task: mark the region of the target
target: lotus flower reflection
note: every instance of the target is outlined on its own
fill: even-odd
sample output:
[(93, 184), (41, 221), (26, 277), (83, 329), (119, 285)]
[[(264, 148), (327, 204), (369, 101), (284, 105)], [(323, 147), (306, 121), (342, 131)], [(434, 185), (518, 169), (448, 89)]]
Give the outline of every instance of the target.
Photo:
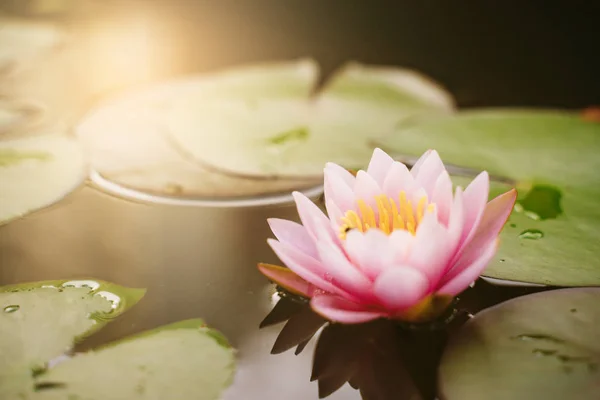
[(514, 189), (499, 196), (488, 203), (489, 179), (487, 172), (480, 173), (464, 191), (458, 186), (454, 193), (450, 177), (436, 151), (427, 151), (410, 170), (402, 163), (395, 161), (380, 149), (376, 149), (366, 171), (359, 171), (355, 176), (340, 166), (330, 163), (325, 166), (325, 195), (328, 217), (304, 195), (295, 191), (294, 196), (302, 224), (280, 219), (270, 219), (269, 224), (277, 240), (268, 239), (270, 246), (288, 268), (265, 264), (258, 264), (262, 273), (288, 290), (308, 298), (313, 310), (329, 320), (342, 323), (360, 323), (379, 318), (418, 322), (434, 319), (446, 310), (454, 297), (476, 280), (496, 252), (499, 233), (511, 212), (516, 198)]

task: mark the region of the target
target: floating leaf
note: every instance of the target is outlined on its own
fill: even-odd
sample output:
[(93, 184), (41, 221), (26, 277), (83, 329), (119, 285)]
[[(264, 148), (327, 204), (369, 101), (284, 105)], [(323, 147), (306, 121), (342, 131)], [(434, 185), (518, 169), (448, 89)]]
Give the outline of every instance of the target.
[(454, 107), (454, 100), (451, 95), (430, 78), (415, 71), (396, 67), (374, 66), (367, 66), (354, 62), (350, 62), (335, 73), (331, 80), (326, 83), (325, 96), (333, 96), (363, 102), (373, 103), (383, 107), (402, 107), (429, 108), (433, 106), (443, 110), (451, 111)]
[[(236, 96), (212, 98), (205, 94), (183, 96), (173, 108), (169, 123), (169, 131), (175, 143), (198, 162), (232, 175), (255, 179), (276, 178), (297, 179), (321, 176), (325, 162), (334, 162), (351, 167), (367, 163), (373, 151), (369, 141), (388, 132), (397, 122), (416, 115), (447, 113), (453, 110), (453, 102), (448, 93), (434, 83), (411, 71), (397, 68), (368, 67), (352, 63), (334, 75), (329, 84), (311, 100), (308, 96), (282, 97), (254, 95), (254, 98)], [(272, 140), (287, 132), (302, 132), (301, 140)], [(242, 69), (239, 74), (247, 79)]]
[(2, 186), (0, 193), (0, 224), (24, 215), (30, 212), (50, 205), (60, 200), (81, 184), (87, 173), (82, 152), (76, 143), (68, 138), (56, 135), (41, 136), (19, 139), (0, 141), (0, 179)]
[(445, 162), (477, 171), (485, 170), (507, 182), (515, 181), (519, 192), (518, 203), (501, 235), (501, 243), (498, 255), (486, 270), (485, 275), (495, 278), (560, 286), (579, 286), (600, 285), (600, 266), (597, 262), (597, 256), (600, 252), (600, 210), (597, 206), (600, 196), (600, 176), (597, 172), (600, 168), (600, 124), (584, 120), (580, 115), (565, 112), (534, 110), (508, 110), (497, 109), (464, 112), (453, 116), (432, 118), (403, 126), (380, 142), (383, 148), (398, 155), (417, 156), (429, 148), (436, 148)]
[(235, 369), (234, 364), (234, 351), (221, 334), (206, 327), (202, 320), (196, 319), (176, 323), (134, 336), (89, 353), (77, 355), (71, 359), (49, 370), (38, 378), (36, 385), (48, 388), (39, 390), (34, 399), (46, 400), (55, 399), (86, 399), (90, 400), (121, 399), (182, 399), (219, 400), (223, 391), (232, 381)]
[(600, 307), (600, 288), (582, 288), (555, 290), (516, 298), (481, 312), (463, 326), (450, 341), (442, 359), (440, 370), (440, 382), (443, 398), (449, 400), (487, 399), (492, 400), (566, 399), (595, 400), (600, 392)]
[(321, 189), (322, 179), (298, 179), (290, 180), (274, 179), (250, 180), (227, 174), (212, 166), (203, 164), (189, 155), (187, 150), (176, 145), (168, 133), (167, 121), (174, 107), (184, 99), (188, 99), (195, 104), (229, 96), (251, 105), (258, 98), (267, 97), (271, 99), (307, 98), (316, 82), (317, 72), (315, 63), (306, 59), (297, 62), (236, 68), (220, 73), (199, 75), (155, 85), (123, 95), (93, 109), (87, 114), (76, 128), (77, 135), (90, 157), (90, 162), (93, 169), (92, 181), (103, 189), (130, 198), (174, 204), (179, 200), (208, 204), (241, 205), (272, 203), (291, 200), (289, 193), (293, 190)]
[(11, 398), (19, 393), (26, 393), (32, 389), (32, 376), (39, 371), (44, 369), (48, 362), (70, 350), (76, 340), (88, 335), (99, 329), (111, 319), (121, 314), (136, 303), (144, 294), (143, 290), (126, 288), (96, 280), (80, 280), (78, 281), (48, 281), (0, 287), (0, 398)]
[(209, 100), (211, 101), (218, 98), (232, 99), (238, 99), (246, 101), (251, 105), (255, 102), (266, 98), (305, 98), (311, 94), (318, 79), (318, 66), (313, 59), (300, 59), (287, 62), (276, 62), (233, 67), (217, 72), (203, 76), (196, 89), (186, 94), (198, 101)]

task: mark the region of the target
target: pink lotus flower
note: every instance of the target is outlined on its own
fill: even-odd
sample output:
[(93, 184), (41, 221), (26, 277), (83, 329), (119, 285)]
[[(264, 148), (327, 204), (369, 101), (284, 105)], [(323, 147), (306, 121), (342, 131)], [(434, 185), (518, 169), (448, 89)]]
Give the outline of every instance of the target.
[(294, 196), (302, 224), (280, 219), (269, 219), (269, 225), (278, 240), (268, 239), (270, 246), (288, 268), (267, 264), (259, 264), (259, 268), (264, 275), (294, 293), (310, 298), (313, 310), (331, 321), (343, 323), (360, 323), (379, 318), (386, 318), (417, 322), (433, 319), (445, 311), (454, 297), (476, 280), (496, 252), (499, 233), (511, 212), (516, 198), (514, 189), (497, 197), (488, 203), (489, 179), (487, 172), (480, 173), (464, 191), (458, 186), (453, 196), (451, 179), (436, 151), (427, 151), (409, 171), (405, 165), (392, 159), (380, 149), (375, 149), (367, 171), (359, 171), (355, 176), (336, 164), (328, 163), (325, 168), (325, 195), (328, 217), (304, 195), (295, 191)]

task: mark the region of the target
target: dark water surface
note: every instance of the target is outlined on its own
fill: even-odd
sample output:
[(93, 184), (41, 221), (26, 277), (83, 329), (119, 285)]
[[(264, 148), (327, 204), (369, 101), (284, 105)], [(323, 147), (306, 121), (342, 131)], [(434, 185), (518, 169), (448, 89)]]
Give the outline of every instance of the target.
[[(312, 358), (312, 343), (299, 357), (290, 352), (274, 356), (269, 354), (281, 325), (259, 330), (258, 325), (272, 307), (271, 297), (273, 289), (255, 267), (257, 261), (278, 262), (265, 242), (270, 233), (265, 218), (270, 217), (295, 218), (295, 209), (289, 206), (249, 209), (184, 208), (132, 203), (117, 199), (87, 187), (74, 193), (58, 205), (9, 224), (0, 228), (0, 285), (43, 280), (95, 278), (126, 286), (147, 288), (146, 296), (140, 303), (83, 343), (79, 351), (144, 330), (183, 319), (202, 317), (210, 325), (223, 332), (238, 351), (238, 374), (225, 399), (252, 399), (267, 398), (304, 399), (317, 398), (317, 385), (309, 382)], [(360, 398), (357, 392), (349, 387), (331, 396), (333, 400)]]

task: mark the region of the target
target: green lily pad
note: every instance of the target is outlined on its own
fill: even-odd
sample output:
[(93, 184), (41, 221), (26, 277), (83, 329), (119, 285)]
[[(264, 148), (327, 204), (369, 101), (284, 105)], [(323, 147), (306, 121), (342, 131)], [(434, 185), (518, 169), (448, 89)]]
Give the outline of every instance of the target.
[[(300, 95), (290, 96), (270, 95), (270, 85), (290, 85), (281, 80), (267, 83), (259, 79), (256, 84), (240, 69), (238, 78), (252, 88), (251, 95), (243, 93), (227, 96), (215, 96), (198, 85), (198, 94), (189, 93), (173, 106), (168, 125), (168, 129), (175, 144), (197, 162), (231, 175), (255, 179), (276, 178), (296, 179), (321, 176), (325, 162), (334, 162), (347, 166), (366, 164), (372, 153), (371, 140), (388, 132), (400, 121), (410, 117), (434, 114), (446, 114), (452, 111), (454, 106), (450, 95), (435, 83), (413, 72), (402, 69), (374, 67), (351, 64), (336, 73), (322, 91), (314, 96)], [(214, 81), (214, 87), (220, 87), (220, 81)]]
[(223, 336), (219, 333), (206, 327), (202, 320), (196, 319), (173, 324), (134, 336), (89, 353), (77, 355), (49, 370), (38, 378), (36, 387), (45, 389), (38, 390), (34, 399), (85, 399), (89, 400), (122, 399), (182, 399), (219, 400), (223, 391), (232, 381), (235, 369), (234, 351)]
[(439, 109), (451, 111), (454, 107), (454, 100), (451, 95), (440, 87), (438, 83), (426, 76), (415, 71), (396, 67), (374, 66), (367, 66), (353, 61), (340, 68), (327, 83), (322, 95), (339, 97), (367, 103), (373, 103), (383, 107), (393, 107), (406, 108), (412, 106), (416, 108), (422, 107), (429, 108), (436, 105)]
[(0, 180), (2, 187), (0, 194), (0, 224), (5, 223), (33, 211), (55, 203), (79, 186), (86, 177), (87, 171), (82, 151), (74, 141), (60, 135), (46, 135), (42, 136), (0, 141)]
[(187, 94), (196, 100), (213, 100), (217, 98), (231, 99), (229, 98), (242, 99), (250, 103), (265, 98), (291, 98), (306, 97), (310, 95), (317, 81), (318, 75), (318, 66), (313, 59), (300, 59), (294, 61), (259, 64), (233, 67), (204, 76), (197, 82), (197, 89)]
[(81, 280), (77, 281), (48, 281), (0, 287), (0, 398), (13, 398), (19, 394), (30, 392), (33, 386), (32, 377), (38, 371), (43, 370), (49, 361), (69, 351), (73, 346), (74, 342), (98, 330), (111, 319), (120, 315), (136, 303), (144, 295), (144, 290), (126, 288), (116, 285), (94, 280)]
[(505, 181), (514, 181), (519, 192), (518, 203), (501, 235), (501, 243), (498, 255), (485, 271), (486, 276), (501, 279), (561, 286), (600, 286), (600, 264), (596, 261), (600, 250), (600, 209), (597, 205), (600, 198), (600, 157), (600, 124), (584, 120), (577, 114), (556, 111), (495, 109), (463, 112), (454, 116), (431, 118), (401, 125), (394, 133), (379, 141), (379, 146), (396, 155), (417, 156), (429, 148), (435, 148), (446, 163), (479, 171), (485, 170)]
[[(252, 104), (255, 98), (267, 97), (272, 99), (307, 98), (316, 83), (317, 71), (314, 62), (306, 59), (287, 64), (271, 64), (258, 67), (242, 67), (212, 74), (200, 74), (156, 84), (127, 93), (98, 106), (87, 113), (75, 129), (77, 136), (90, 159), (90, 164), (94, 171), (91, 175), (92, 182), (103, 189), (122, 196), (127, 190), (132, 198), (150, 201), (161, 201), (172, 204), (171, 200), (196, 201), (203, 205), (219, 202), (228, 206), (265, 203), (289, 200), (289, 193), (293, 190), (308, 190), (323, 184), (321, 179), (286, 180), (276, 179), (250, 180), (229, 174), (225, 174), (211, 166), (207, 166), (188, 156), (185, 149), (174, 146), (170, 136), (166, 134), (167, 120), (172, 108), (179, 104), (182, 97), (201, 104), (211, 99), (234, 98)], [(281, 142), (289, 137), (280, 137)]]
[(481, 312), (463, 326), (451, 339), (442, 358), (439, 375), (442, 398), (449, 400), (478, 400), (483, 398), (491, 400), (526, 400), (533, 399), (560, 400), (564, 399), (595, 400), (600, 392), (600, 310), (600, 288), (581, 288), (549, 291), (517, 298)]

